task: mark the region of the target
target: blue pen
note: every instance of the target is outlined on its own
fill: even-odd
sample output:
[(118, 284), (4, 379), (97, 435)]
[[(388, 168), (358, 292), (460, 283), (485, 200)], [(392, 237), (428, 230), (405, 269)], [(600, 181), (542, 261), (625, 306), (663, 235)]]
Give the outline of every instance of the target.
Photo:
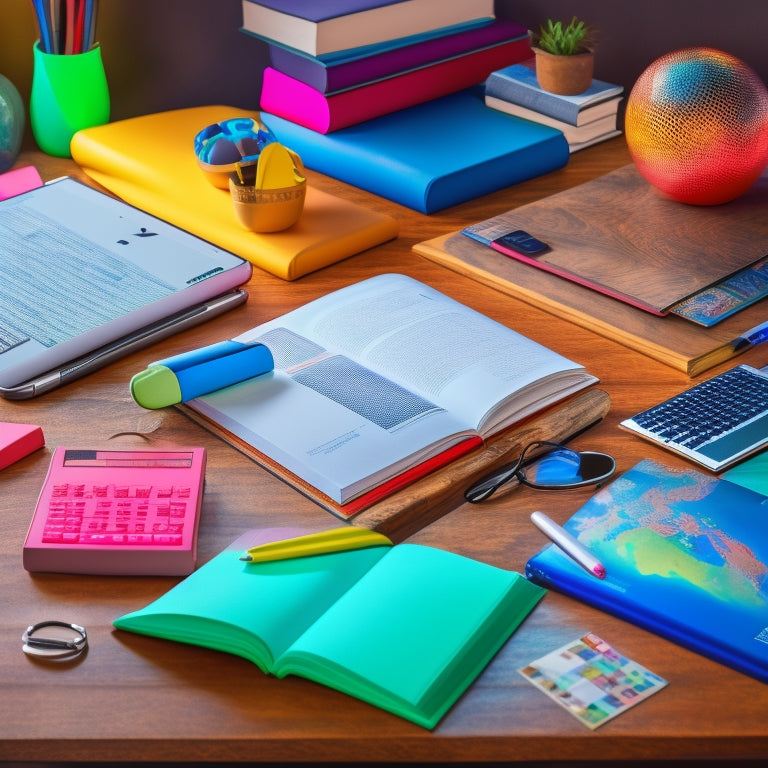
[(768, 341), (768, 320), (747, 331), (733, 341), (731, 345), (735, 351), (740, 351), (744, 348), (754, 346), (763, 342)]
[(258, 342), (248, 343), (227, 340), (150, 364), (147, 369), (133, 376), (130, 383), (130, 391), (135, 401), (144, 408), (156, 409), (187, 401), (271, 371), (274, 366), (273, 356), (267, 347)]

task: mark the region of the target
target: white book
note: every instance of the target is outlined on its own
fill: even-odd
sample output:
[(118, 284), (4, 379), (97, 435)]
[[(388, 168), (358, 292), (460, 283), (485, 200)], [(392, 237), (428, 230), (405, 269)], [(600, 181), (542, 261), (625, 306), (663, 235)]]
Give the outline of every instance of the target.
[(528, 120), (555, 128), (562, 131), (568, 144), (571, 152), (595, 142), (618, 134), (617, 123), (617, 113), (608, 114), (586, 123), (576, 126), (530, 109), (519, 106), (498, 98), (486, 95), (485, 100), (486, 106)]
[(275, 359), (274, 371), (191, 401), (186, 405), (341, 505), (468, 439), (486, 438), (598, 381), (582, 366), (410, 277), (387, 273), (344, 288), (240, 335), (236, 341), (265, 343)]
[(576, 152), (598, 143), (615, 137), (621, 135), (621, 130), (616, 129), (580, 142), (569, 143), (569, 153), (572, 154)]

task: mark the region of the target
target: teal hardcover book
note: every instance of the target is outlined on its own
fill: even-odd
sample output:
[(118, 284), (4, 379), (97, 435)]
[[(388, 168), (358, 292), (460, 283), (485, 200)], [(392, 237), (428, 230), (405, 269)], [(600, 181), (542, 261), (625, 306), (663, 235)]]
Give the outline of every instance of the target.
[(768, 683), (768, 497), (740, 485), (691, 469), (674, 469), (646, 459), (600, 490), (566, 522), (565, 527), (602, 562), (608, 574), (604, 580), (593, 577), (551, 544), (529, 560), (524, 571), (531, 581), (571, 596), (648, 629), (679, 644)]
[(563, 167), (569, 160), (569, 148), (562, 131), (501, 112), (485, 105), (482, 89), (472, 88), (325, 134), (313, 130), (265, 111), (261, 117), (279, 140), (299, 154), (307, 167), (423, 213), (429, 214)]
[(255, 663), (262, 671), (281, 678), (291, 674), (305, 677), (387, 710), (427, 728), (433, 728), (528, 615), (546, 591), (516, 573), (435, 548), (411, 544), (383, 546), (267, 562), (244, 563), (240, 558), (248, 547), (263, 542), (263, 532), (253, 530), (146, 607), (116, 619), (113, 624), (120, 629), (206, 647), (239, 655)]

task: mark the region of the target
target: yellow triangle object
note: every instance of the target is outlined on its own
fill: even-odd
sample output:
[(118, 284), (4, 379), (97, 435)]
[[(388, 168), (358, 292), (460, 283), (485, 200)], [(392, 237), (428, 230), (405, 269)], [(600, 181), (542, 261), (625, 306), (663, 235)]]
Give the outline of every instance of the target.
[(246, 230), (237, 221), (229, 191), (216, 188), (205, 177), (198, 165), (194, 152), (194, 137), (206, 126), (235, 117), (259, 118), (258, 112), (218, 105), (187, 108), (131, 118), (77, 131), (71, 140), (70, 149), (73, 158), (91, 178), (127, 202), (249, 260), (256, 266), (286, 280), (292, 280), (397, 237), (399, 224), (393, 218), (314, 188), (309, 180), (303, 212), (296, 225), (280, 232), (258, 233)]
[(255, 185), (256, 189), (280, 189), (295, 186), (306, 179), (298, 172), (295, 160), (297, 156), (280, 143), (275, 142), (266, 145), (260, 153), (256, 171)]

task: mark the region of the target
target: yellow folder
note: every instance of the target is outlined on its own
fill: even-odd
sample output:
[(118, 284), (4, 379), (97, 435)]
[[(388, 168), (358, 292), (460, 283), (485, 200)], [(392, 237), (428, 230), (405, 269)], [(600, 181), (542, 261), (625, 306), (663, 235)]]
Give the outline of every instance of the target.
[(257, 112), (218, 105), (179, 109), (121, 120), (76, 132), (71, 141), (70, 150), (73, 158), (90, 177), (127, 202), (247, 259), (256, 266), (286, 280), (292, 280), (398, 236), (398, 225), (395, 219), (308, 186), (304, 210), (297, 224), (281, 232), (257, 234), (243, 227), (236, 218), (230, 192), (215, 187), (206, 179), (198, 165), (193, 148), (195, 135), (206, 126), (234, 117), (259, 117)]

